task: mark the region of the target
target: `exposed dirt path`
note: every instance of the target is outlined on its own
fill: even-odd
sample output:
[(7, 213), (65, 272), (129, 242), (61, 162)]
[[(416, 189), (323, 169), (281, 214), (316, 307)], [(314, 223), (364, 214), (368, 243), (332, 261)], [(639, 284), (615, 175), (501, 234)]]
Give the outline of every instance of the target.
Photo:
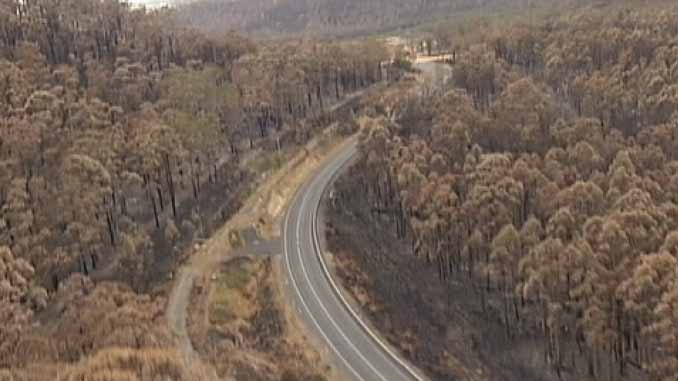
[(232, 232), (238, 232), (249, 227), (256, 226), (260, 229), (263, 236), (272, 236), (279, 235), (278, 219), (282, 216), (286, 205), (308, 174), (312, 173), (324, 156), (333, 153), (332, 146), (341, 146), (330, 141), (339, 139), (330, 137), (328, 133), (312, 141), (300, 150), (277, 171), (269, 175), (263, 175), (255, 192), (247, 199), (238, 213), (236, 214), (196, 251), (191, 256), (176, 274), (173, 288), (169, 296), (166, 312), (166, 318), (171, 330), (178, 340), (180, 350), (188, 358), (197, 359), (198, 355), (193, 346), (187, 328), (187, 313), (194, 284), (199, 277), (208, 276), (226, 259), (230, 257), (232, 245)]
[[(242, 228), (248, 224), (257, 223), (258, 218), (253, 212), (257, 211), (261, 214), (263, 201), (266, 200), (267, 206), (267, 214), (280, 214), (284, 209), (283, 199), (280, 194), (281, 189), (276, 189), (276, 185), (285, 177), (289, 177), (290, 172), (302, 162), (307, 159), (309, 149), (313, 149), (317, 144), (317, 139), (314, 139), (274, 175), (263, 183), (257, 190), (245, 203), (241, 210), (213, 235), (206, 243), (201, 250), (195, 253), (177, 273), (173, 288), (169, 296), (166, 312), (166, 317), (171, 329), (178, 339), (180, 347), (183, 353), (192, 356), (196, 355), (188, 334), (186, 327), (188, 303), (193, 285), (197, 277), (203, 275), (211, 269), (225, 257), (230, 249), (229, 232), (238, 226)], [(371, 89), (364, 89), (352, 93), (330, 106), (325, 112), (333, 112), (363, 95)], [(218, 165), (222, 166), (227, 158), (223, 157), (219, 160)]]

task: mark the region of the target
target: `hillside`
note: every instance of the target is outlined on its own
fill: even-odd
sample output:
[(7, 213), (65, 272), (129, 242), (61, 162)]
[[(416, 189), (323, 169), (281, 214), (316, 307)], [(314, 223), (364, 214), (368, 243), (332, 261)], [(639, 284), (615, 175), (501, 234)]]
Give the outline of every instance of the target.
[(263, 36), (297, 35), (348, 36), (386, 31), (418, 24), (451, 15), (475, 10), (526, 9), (531, 6), (563, 4), (571, 1), (536, 0), (350, 0), (202, 0), (180, 7), (179, 19), (206, 32), (211, 33), (234, 29), (245, 33)]
[[(173, 24), (171, 10), (138, 10), (116, 0), (104, 1), (0, 0), (0, 322), (0, 380), (131, 380), (135, 379), (208, 380), (215, 371), (201, 361), (188, 361), (165, 317), (167, 294), (178, 268), (206, 238), (239, 210), (247, 196), (256, 190), (262, 174), (298, 150), (337, 119), (336, 113), (325, 112), (348, 96), (382, 80), (385, 50), (374, 44), (299, 42), (280, 44), (256, 43), (233, 33), (211, 38), (196, 30)], [(275, 335), (267, 335), (268, 344), (253, 357), (273, 357), (266, 367), (254, 369), (267, 377), (312, 373), (316, 362), (296, 354), (287, 347), (290, 328), (282, 320), (271, 297), (251, 301), (276, 327)], [(252, 336), (240, 325), (233, 335), (245, 337), (229, 350), (230, 362), (217, 368), (217, 376), (228, 379), (252, 361), (238, 357)], [(268, 267), (262, 267), (259, 284), (270, 279)]]
[(534, 23), (507, 25), (487, 32), (476, 26), (477, 41), (459, 50), (450, 59), (453, 75), (447, 90), (414, 97), (398, 92), (373, 110), (373, 118), (364, 120), (356, 165), (336, 184), (329, 213), (328, 240), (339, 275), (374, 323), (409, 360), (438, 380), (678, 380), (678, 63), (678, 7), (662, 2), (646, 2), (641, 6), (587, 8)]

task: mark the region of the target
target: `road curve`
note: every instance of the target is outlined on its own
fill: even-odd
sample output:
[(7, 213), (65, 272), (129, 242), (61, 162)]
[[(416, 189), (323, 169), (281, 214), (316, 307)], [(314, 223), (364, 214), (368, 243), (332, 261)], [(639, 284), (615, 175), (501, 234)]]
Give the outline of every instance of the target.
[(347, 379), (361, 381), (422, 381), (426, 379), (402, 358), (370, 329), (351, 305), (347, 302), (340, 289), (336, 284), (323, 259), (318, 238), (317, 214), (324, 191), (356, 152), (356, 141), (351, 141), (324, 162), (320, 169), (302, 186), (291, 203), (285, 217), (283, 229), (284, 247), (284, 267), (296, 305), (296, 310), (308, 327), (327, 345), (336, 365)]

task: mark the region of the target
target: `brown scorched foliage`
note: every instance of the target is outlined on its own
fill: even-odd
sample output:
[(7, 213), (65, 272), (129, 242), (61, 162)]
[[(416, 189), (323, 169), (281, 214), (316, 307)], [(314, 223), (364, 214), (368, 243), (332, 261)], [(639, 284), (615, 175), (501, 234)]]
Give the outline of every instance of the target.
[[(139, 10), (119, 0), (0, 0), (0, 322), (0, 368), (83, 361), (60, 379), (150, 379), (195, 380), (189, 369), (175, 361), (178, 355), (161, 349), (175, 345), (164, 324), (164, 298), (156, 287), (175, 267), (181, 251), (196, 237), (203, 237), (236, 210), (255, 177), (242, 162), (253, 156), (302, 144), (330, 122), (325, 112), (345, 96), (381, 81), (385, 51), (378, 44), (366, 43), (298, 41), (256, 43), (231, 32), (212, 36), (175, 24), (175, 9)], [(16, 377), (54, 379), (52, 369)]]
[(536, 324), (540, 329), (546, 361), (560, 374), (580, 372), (601, 379), (618, 379), (640, 372), (655, 380), (672, 381), (678, 379), (678, 14), (678, 8), (666, 6), (662, 9), (598, 11), (592, 9), (559, 17), (534, 25), (516, 25), (455, 54), (453, 88), (428, 98), (403, 100), (391, 118), (375, 119), (361, 137), (360, 183), (376, 215), (387, 215), (396, 223), (399, 235), (413, 242), (413, 253), (434, 265), (442, 283), (460, 279), (473, 288), (486, 313), (497, 315), (503, 321), (507, 338), (527, 334)]

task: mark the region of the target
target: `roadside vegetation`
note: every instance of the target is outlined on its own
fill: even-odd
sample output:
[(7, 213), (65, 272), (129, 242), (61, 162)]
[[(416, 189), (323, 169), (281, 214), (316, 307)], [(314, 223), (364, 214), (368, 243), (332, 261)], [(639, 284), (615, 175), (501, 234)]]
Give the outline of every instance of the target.
[(286, 380), (324, 380), (328, 370), (321, 366), (324, 362), (310, 346), (310, 342), (298, 333), (285, 317), (284, 300), (278, 289), (279, 277), (271, 257), (241, 256), (225, 261), (209, 280), (206, 276), (194, 289), (193, 299), (205, 302), (206, 310), (194, 309), (191, 314), (191, 338), (200, 356), (215, 365), (218, 375), (223, 378), (229, 376), (239, 380)]
[[(334, 250), (349, 269), (340, 271), (359, 301), (367, 292), (376, 321), (405, 354), (437, 378), (471, 377), (457, 369), (482, 368), (476, 379), (647, 379), (668, 381), (678, 379), (678, 298), (678, 187), (676, 72), (678, 8), (661, 1), (651, 6), (640, 7), (609, 6), (587, 7), (529, 24), (519, 23), (482, 34), (482, 39), (458, 51), (452, 63), (453, 77), (448, 90), (421, 97), (389, 98), (380, 103), (361, 136), (359, 162), (337, 187)], [(379, 239), (379, 245), (349, 245), (349, 235), (357, 229), (371, 232), (369, 240)], [(407, 256), (417, 257), (438, 280), (436, 292), (423, 272)]]
[(282, 154), (301, 146), (336, 120), (341, 112), (325, 112), (348, 95), (386, 79), (380, 65), (387, 52), (376, 43), (303, 41), (255, 42), (232, 32), (210, 35), (176, 24), (176, 10), (133, 9), (122, 1), (24, 1), (0, 0), (0, 322), (0, 378), (12, 380), (95, 379), (145, 379), (149, 377), (178, 380), (211, 379), (212, 371), (202, 369), (199, 361), (186, 362), (175, 346), (174, 333), (169, 331), (164, 316), (169, 281), (196, 241), (205, 239), (235, 213), (259, 181), (259, 167), (248, 164), (259, 159), (276, 166)]
[[(540, 12), (556, 1), (496, 0), (481, 2), (485, 9), (515, 9), (491, 18), (467, 18), (414, 29), (422, 51), (445, 53), (453, 75), (448, 87), (422, 89), (404, 49), (389, 49), (376, 38), (323, 40), (309, 37), (350, 36), (415, 26), (459, 11), (468, 16), (478, 12), (479, 1), (343, 1), (200, 1), (184, 8), (147, 10), (116, 0), (0, 0), (0, 380), (325, 380), (334, 376), (287, 306), (274, 258), (228, 257), (241, 229), (254, 228), (267, 238), (276, 237), (277, 222), (301, 182), (342, 138), (361, 129), (358, 161), (334, 192), (330, 240), (340, 275), (383, 332), (411, 360), (437, 379), (583, 379), (676, 381), (678, 373), (678, 8), (666, 1), (630, 1), (624, 5), (572, 0), (566, 13)], [(252, 36), (273, 35), (277, 40), (254, 40)]]

